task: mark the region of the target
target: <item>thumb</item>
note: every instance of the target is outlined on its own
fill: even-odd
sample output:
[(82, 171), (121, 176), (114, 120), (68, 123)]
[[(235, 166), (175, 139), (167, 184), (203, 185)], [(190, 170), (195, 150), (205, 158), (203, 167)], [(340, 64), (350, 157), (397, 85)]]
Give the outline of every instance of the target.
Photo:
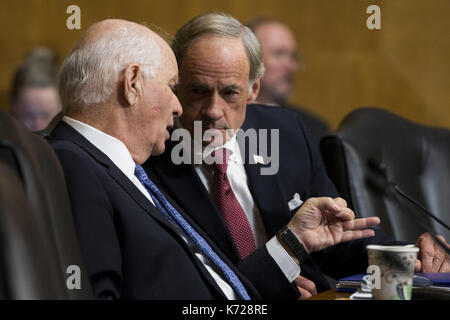
[(420, 272), (422, 268), (421, 266), (421, 262), (418, 258), (415, 263), (415, 266), (414, 271), (416, 272)]
[(326, 197), (321, 198), (317, 198), (317, 205), (323, 216), (324, 215), (331, 216), (343, 221), (352, 220), (355, 218), (354, 212), (348, 208), (345, 200), (339, 197), (334, 199)]
[(329, 197), (321, 197), (319, 198), (314, 198), (316, 207), (323, 213), (327, 211), (331, 212), (332, 213), (336, 213), (340, 212), (343, 208), (341, 206), (336, 200)]
[(319, 209), (322, 214), (322, 215), (326, 215), (331, 214), (334, 216), (339, 217), (339, 215), (346, 207), (346, 206), (342, 204), (346, 202), (343, 199), (339, 198), (333, 199), (329, 197), (323, 197), (319, 198), (314, 198), (315, 206)]

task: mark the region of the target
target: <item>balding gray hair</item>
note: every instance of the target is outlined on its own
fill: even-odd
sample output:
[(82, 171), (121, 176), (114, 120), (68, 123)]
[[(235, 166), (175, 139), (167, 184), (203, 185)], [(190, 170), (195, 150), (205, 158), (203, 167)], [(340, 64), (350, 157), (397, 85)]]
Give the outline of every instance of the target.
[(247, 27), (243, 25), (237, 20), (231, 16), (223, 13), (208, 13), (197, 17), (193, 19), (180, 28), (171, 42), (171, 46), (175, 54), (177, 61), (179, 67), (183, 58), (191, 44), (196, 40), (204, 36), (210, 35), (222, 37), (238, 38), (242, 39), (246, 51), (250, 66), (249, 81), (251, 87), (255, 81), (261, 78), (264, 74), (263, 55), (261, 45), (252, 31)]
[(64, 109), (78, 108), (105, 104), (110, 100), (115, 91), (120, 74), (130, 63), (139, 65), (143, 77), (153, 77), (160, 62), (160, 47), (145, 34), (132, 27), (122, 25), (111, 31), (106, 31), (93, 39), (74, 46), (62, 64), (59, 77), (59, 91)]

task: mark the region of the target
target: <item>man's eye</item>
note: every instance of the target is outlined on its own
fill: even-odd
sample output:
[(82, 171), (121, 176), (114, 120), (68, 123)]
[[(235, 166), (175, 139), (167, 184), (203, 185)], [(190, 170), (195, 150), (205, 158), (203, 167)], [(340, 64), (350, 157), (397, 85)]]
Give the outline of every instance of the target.
[(277, 57), (282, 57), (286, 55), (286, 52), (282, 50), (277, 50), (273, 52), (273, 55)]
[(238, 91), (232, 90), (226, 90), (228, 91), (224, 91), (223, 93), (228, 96), (238, 95), (239, 93)]
[(170, 82), (168, 85), (170, 89), (173, 93), (176, 93), (177, 88), (178, 84), (174, 82)]
[(200, 95), (204, 93), (206, 91), (202, 88), (193, 88), (192, 87), (191, 92), (196, 95)]

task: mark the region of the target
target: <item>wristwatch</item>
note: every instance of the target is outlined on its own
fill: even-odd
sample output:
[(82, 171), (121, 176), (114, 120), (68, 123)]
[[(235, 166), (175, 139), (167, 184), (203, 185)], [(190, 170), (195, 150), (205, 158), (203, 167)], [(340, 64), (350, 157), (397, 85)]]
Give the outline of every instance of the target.
[(287, 226), (286, 226), (278, 232), (277, 237), (280, 242), (284, 243), (294, 256), (298, 259), (300, 263), (304, 261), (308, 256), (308, 254), (302, 244)]

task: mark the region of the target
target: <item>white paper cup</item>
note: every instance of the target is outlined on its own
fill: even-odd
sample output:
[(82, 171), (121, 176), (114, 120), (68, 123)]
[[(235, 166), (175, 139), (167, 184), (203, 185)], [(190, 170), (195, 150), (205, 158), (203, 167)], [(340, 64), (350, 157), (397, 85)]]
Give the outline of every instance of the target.
[(415, 264), (417, 257), (418, 248), (410, 246), (395, 246), (367, 245), (368, 255), (368, 261), (373, 270), (380, 270), (379, 278), (376, 272), (372, 277), (375, 281), (372, 286), (372, 294), (374, 299), (379, 300), (410, 300), (412, 296), (412, 284)]

